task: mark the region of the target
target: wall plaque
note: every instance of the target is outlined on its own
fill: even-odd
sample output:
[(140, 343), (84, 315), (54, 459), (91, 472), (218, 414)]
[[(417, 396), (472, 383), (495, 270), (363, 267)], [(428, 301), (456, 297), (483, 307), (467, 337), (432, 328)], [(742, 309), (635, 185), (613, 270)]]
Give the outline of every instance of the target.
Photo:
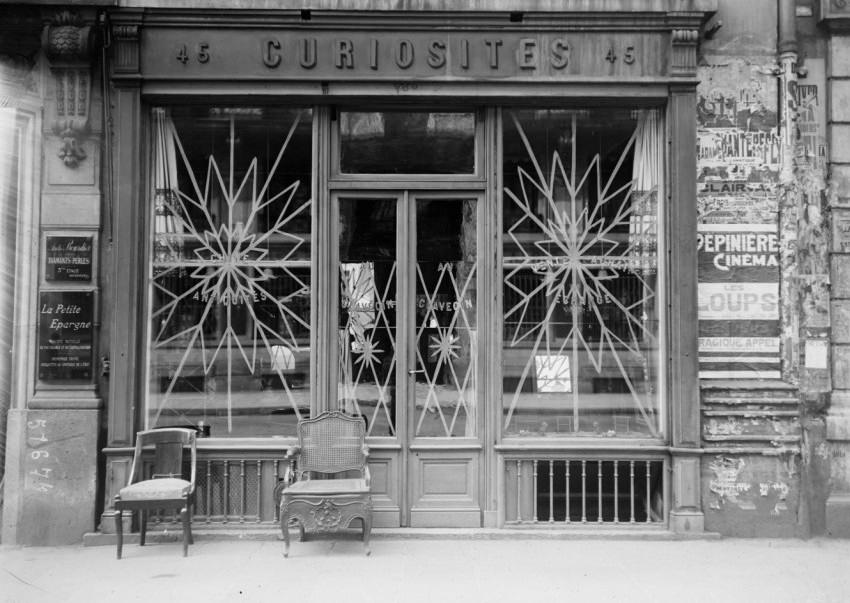
[(45, 280), (50, 281), (90, 281), (92, 277), (93, 236), (46, 236)]
[(93, 291), (41, 291), (39, 297), (38, 368), (38, 378), (42, 381), (91, 381), (93, 374)]

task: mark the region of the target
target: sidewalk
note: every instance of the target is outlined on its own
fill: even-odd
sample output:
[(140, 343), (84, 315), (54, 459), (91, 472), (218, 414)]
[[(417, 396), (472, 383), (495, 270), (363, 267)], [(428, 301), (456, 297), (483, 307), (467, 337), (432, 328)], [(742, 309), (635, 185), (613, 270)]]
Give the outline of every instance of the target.
[(273, 601), (277, 603), (455, 601), (459, 602), (608, 601), (651, 602), (699, 602), (842, 603), (850, 601), (850, 540), (719, 540), (673, 541), (505, 539), (500, 540), (374, 539), (370, 558), (363, 555), (361, 543), (350, 537), (293, 542), (289, 559), (282, 558), (282, 543), (275, 540), (219, 540), (198, 538), (184, 559), (178, 542), (124, 545), (124, 559), (117, 561), (114, 546), (25, 548), (0, 546), (0, 602), (205, 601)]

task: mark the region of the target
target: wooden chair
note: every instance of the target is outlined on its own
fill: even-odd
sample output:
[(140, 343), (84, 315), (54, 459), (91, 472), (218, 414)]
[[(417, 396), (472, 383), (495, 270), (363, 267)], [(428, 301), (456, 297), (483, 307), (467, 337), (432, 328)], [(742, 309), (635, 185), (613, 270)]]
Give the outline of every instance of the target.
[[(193, 543), (191, 528), (191, 517), (196, 471), (196, 431), (184, 428), (168, 428), (138, 432), (136, 440), (135, 451), (128, 484), (120, 490), (114, 501), (117, 542), (117, 558), (121, 560), (123, 543), (122, 510), (140, 511), (140, 547), (145, 544), (148, 511), (155, 509), (174, 510), (179, 511), (183, 529), (183, 557), (188, 555), (188, 545)], [(153, 466), (149, 479), (143, 479), (143, 456), (145, 447), (153, 446), (154, 452)], [(183, 479), (183, 455), (185, 446), (191, 447), (190, 480)]]
[[(305, 540), (305, 531), (315, 531), (321, 533), (336, 532), (339, 528), (348, 527), (355, 518), (362, 521), (362, 538), (366, 555), (370, 554), (369, 541), (372, 523), (372, 509), (370, 492), (370, 477), (367, 462), (369, 451), (365, 443), (365, 423), (362, 417), (354, 418), (335, 411), (323, 413), (315, 418), (300, 421), (298, 425), (298, 445), (288, 450), (289, 466), (286, 471), (280, 496), (280, 523), (285, 545), (284, 557), (289, 555), (289, 520), (298, 521), (302, 541)], [(347, 472), (358, 472), (360, 477), (350, 477)]]

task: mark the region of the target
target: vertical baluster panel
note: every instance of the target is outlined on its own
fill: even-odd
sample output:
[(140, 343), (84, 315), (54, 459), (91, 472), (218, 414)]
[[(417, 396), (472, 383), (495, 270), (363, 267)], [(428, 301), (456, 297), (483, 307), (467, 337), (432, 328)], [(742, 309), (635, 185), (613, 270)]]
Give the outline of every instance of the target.
[[(280, 478), (279, 469), (279, 460), (275, 459), (273, 462), (273, 472), (275, 488), (279, 482)], [(273, 517), (276, 524), (279, 520), (279, 505), (274, 503)]]
[(646, 473), (646, 515), (645, 522), (650, 524), (651, 520), (651, 505), (650, 474), (651, 470), (650, 465), (650, 460), (645, 461)]
[(522, 515), (521, 508), (522, 500), (521, 491), (522, 493), (521, 479), (522, 471), (521, 467), (522, 461), (518, 459), (516, 462), (517, 472), (517, 521), (522, 524)]
[(223, 523), (228, 523), (230, 507), (229, 500), (230, 496), (229, 479), (230, 478), (229, 469), (230, 461), (226, 459), (223, 461), (224, 467), (224, 480), (223, 487), (224, 485), (223, 510)]
[(262, 460), (256, 460), (257, 472), (257, 523), (261, 523), (262, 509), (263, 492), (262, 483)]
[(550, 460), (549, 463), (549, 523), (554, 523), (554, 460)]
[(635, 499), (636, 495), (635, 490), (635, 461), (630, 461), (630, 494), (629, 498), (630, 502), (630, 522), (633, 523), (636, 521), (635, 516)]
[(206, 505), (206, 522), (208, 525), (211, 521), (213, 507), (212, 492), (212, 460), (208, 459), (206, 462), (206, 497), (205, 501)]
[(566, 514), (565, 519), (565, 523), (571, 523), (570, 512), (570, 461), (568, 458), (565, 462), (565, 508)]
[(597, 522), (600, 523), (603, 521), (602, 514), (602, 504), (603, 500), (602, 491), (602, 466), (603, 464), (601, 460), (598, 460), (596, 464), (597, 466)]
[(245, 464), (245, 460), (243, 459), (239, 461), (240, 467), (240, 513), (239, 522), (244, 524), (245, 517), (246, 495), (246, 483)]
[(539, 460), (535, 459), (532, 461), (533, 465), (533, 482), (532, 486), (533, 500), (533, 520), (532, 518), (533, 523), (537, 523), (538, 519), (538, 507), (537, 509), (538, 497), (537, 495), (538, 491), (538, 461)]
[(618, 480), (618, 469), (619, 461), (615, 459), (613, 462), (614, 480), (614, 523), (620, 523), (619, 514), (619, 503)]
[(586, 512), (586, 460), (582, 459), (581, 464), (581, 502), (582, 510), (581, 519), (582, 523), (586, 523), (587, 519)]

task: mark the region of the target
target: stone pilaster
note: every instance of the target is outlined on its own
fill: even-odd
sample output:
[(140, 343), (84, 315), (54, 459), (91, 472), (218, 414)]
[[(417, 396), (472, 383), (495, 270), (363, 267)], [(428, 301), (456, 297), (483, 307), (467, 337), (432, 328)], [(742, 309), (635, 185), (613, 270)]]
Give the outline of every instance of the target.
[(816, 451), (817, 458), (826, 466), (831, 487), (826, 504), (826, 533), (835, 536), (850, 537), (850, 413), (850, 3), (845, 0), (821, 0), (822, 23), (829, 29), (827, 63), (828, 149), (829, 168), (828, 199), (832, 217), (830, 309), (833, 317), (831, 351), (833, 390), (825, 425), (826, 437), (825, 445)]

